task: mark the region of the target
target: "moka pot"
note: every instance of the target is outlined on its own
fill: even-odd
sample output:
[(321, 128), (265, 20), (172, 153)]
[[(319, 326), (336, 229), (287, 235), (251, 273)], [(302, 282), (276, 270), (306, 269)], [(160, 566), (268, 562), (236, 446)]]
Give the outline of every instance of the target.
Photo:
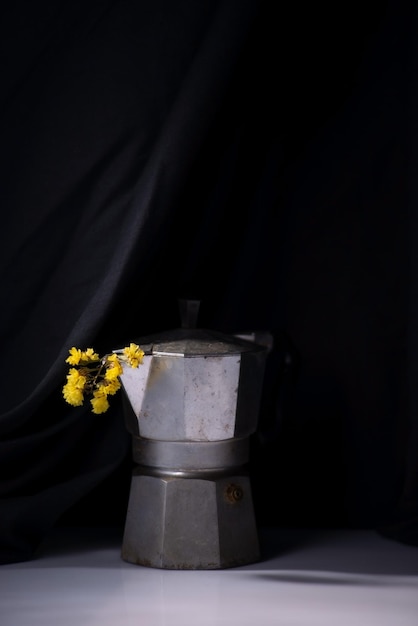
[[(132, 437), (133, 469), (121, 554), (124, 561), (144, 566), (169, 569), (216, 569), (238, 566), (258, 561), (260, 553), (248, 468), (250, 435), (256, 432), (268, 346), (251, 339), (204, 329), (182, 328), (135, 340), (145, 352), (143, 363), (137, 368), (125, 368), (121, 377), (126, 425)], [(189, 315), (193, 302), (185, 304)]]

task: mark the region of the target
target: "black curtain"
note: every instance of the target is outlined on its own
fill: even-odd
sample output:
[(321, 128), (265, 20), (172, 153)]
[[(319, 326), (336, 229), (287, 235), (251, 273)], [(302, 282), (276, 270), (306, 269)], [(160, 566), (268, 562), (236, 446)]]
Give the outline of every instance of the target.
[(201, 300), (199, 326), (230, 332), (269, 331), (274, 341), (267, 363), (258, 431), (251, 442), (250, 468), (256, 514), (260, 525), (371, 528), (395, 540), (418, 546), (418, 304), (417, 67), (415, 3), (407, 1), (269, 3), (261, 0), (143, 1), (133, 0), (15, 1), (2, 9), (0, 103), (1, 238), (0, 557), (2, 563), (32, 559), (45, 537), (57, 525), (123, 526), (131, 475), (131, 450), (120, 398), (116, 395), (107, 414), (93, 415), (87, 406), (72, 408), (62, 398), (68, 350), (73, 346), (107, 352), (145, 335), (179, 326), (178, 298), (191, 297)]

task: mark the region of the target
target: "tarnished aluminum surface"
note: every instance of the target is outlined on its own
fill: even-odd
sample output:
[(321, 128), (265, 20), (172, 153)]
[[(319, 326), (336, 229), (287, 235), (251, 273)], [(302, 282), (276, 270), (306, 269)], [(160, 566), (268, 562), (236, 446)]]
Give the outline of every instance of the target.
[(247, 476), (229, 476), (213, 480), (187, 479), (174, 477), (165, 479), (142, 474), (138, 471), (133, 474), (121, 555), (125, 561), (144, 566), (168, 569), (220, 569), (240, 566), (260, 560), (260, 553), (249, 480)]
[[(136, 418), (136, 422), (129, 418), (127, 426), (131, 433), (145, 438), (166, 440), (213, 441), (248, 436), (256, 430), (267, 348), (241, 339), (221, 342), (217, 344), (204, 340), (198, 342), (195, 335), (190, 343), (185, 339), (180, 340), (183, 352), (178, 352), (180, 346), (176, 340), (173, 344), (162, 342), (146, 352), (142, 365), (135, 369), (125, 368), (120, 380)], [(231, 348), (225, 354), (220, 352), (224, 346)]]
[(214, 470), (223, 471), (243, 466), (249, 462), (249, 439), (247, 438), (225, 440), (213, 442), (167, 441), (152, 440), (139, 437), (132, 437), (132, 444), (133, 460), (138, 464), (149, 467), (158, 468), (174, 471), (205, 470)]

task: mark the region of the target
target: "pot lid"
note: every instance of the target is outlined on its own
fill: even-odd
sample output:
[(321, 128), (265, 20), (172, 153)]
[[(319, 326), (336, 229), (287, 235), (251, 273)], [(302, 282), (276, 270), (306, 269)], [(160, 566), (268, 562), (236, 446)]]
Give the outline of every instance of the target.
[(198, 356), (222, 356), (238, 354), (245, 352), (263, 351), (267, 349), (266, 345), (257, 343), (256, 334), (252, 333), (238, 335), (230, 335), (214, 330), (195, 328), (200, 302), (196, 300), (180, 300), (179, 304), (182, 327), (136, 339), (136, 343), (144, 350), (145, 354), (193, 357)]
[(242, 352), (265, 350), (265, 346), (255, 343), (251, 339), (246, 339), (241, 336), (224, 334), (219, 332), (206, 329), (189, 329), (178, 328), (158, 334), (151, 335), (135, 341), (144, 350), (145, 354), (179, 356), (185, 356), (189, 357), (198, 356), (223, 356), (244, 353)]

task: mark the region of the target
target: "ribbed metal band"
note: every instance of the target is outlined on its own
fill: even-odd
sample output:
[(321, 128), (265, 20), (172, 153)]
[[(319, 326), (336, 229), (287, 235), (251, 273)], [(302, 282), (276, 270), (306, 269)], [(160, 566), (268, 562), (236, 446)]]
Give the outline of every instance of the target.
[(214, 481), (223, 478), (249, 476), (249, 470), (248, 465), (208, 469), (191, 470), (183, 469), (164, 469), (137, 464), (132, 472), (132, 476), (148, 476), (164, 480), (169, 480), (174, 478), (204, 480), (210, 480)]
[(133, 437), (132, 442), (133, 461), (138, 464), (162, 470), (180, 471), (218, 470), (223, 471), (228, 468), (243, 466), (248, 462), (249, 454), (249, 438), (231, 439), (207, 442), (162, 441)]

